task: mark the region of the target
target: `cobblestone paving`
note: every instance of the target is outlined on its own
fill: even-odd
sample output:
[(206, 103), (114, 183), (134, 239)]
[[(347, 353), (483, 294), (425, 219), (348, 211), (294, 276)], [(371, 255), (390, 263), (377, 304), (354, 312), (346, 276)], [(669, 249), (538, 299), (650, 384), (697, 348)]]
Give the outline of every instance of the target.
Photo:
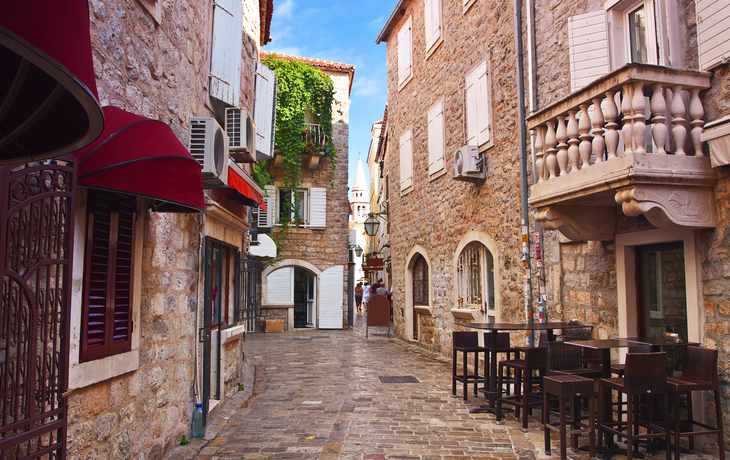
[[(450, 364), (397, 340), (372, 333), (385, 331), (371, 328), (370, 338), (366, 339), (361, 316), (357, 316), (356, 329), (347, 331), (299, 331), (276, 334), (250, 334), (245, 343), (246, 358), (255, 368), (254, 395), (239, 407), (223, 409), (225, 423), (215, 437), (196, 455), (198, 459), (393, 459), (546, 459), (542, 446), (542, 431), (538, 423), (531, 419), (528, 433), (523, 432), (519, 422), (509, 415), (506, 423), (497, 424), (492, 414), (469, 414), (470, 409), (485, 401), (481, 398), (471, 396), (464, 402), (459, 388), (456, 398), (451, 396)], [(381, 383), (379, 376), (414, 376), (421, 383)], [(569, 453), (569, 457), (588, 460), (588, 453)], [(553, 441), (553, 453), (558, 451), (557, 441)]]

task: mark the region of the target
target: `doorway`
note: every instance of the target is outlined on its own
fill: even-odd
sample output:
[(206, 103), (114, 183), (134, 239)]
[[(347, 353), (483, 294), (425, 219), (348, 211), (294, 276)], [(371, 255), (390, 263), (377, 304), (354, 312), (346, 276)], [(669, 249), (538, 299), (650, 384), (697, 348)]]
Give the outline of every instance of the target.
[(316, 278), (315, 274), (305, 269), (298, 267), (294, 267), (294, 329), (315, 328), (315, 308)]

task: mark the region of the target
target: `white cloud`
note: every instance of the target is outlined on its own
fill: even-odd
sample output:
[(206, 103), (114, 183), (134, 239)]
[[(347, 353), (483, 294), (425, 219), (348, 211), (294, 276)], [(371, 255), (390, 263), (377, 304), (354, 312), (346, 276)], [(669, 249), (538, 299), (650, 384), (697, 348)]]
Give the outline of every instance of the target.
[(303, 50), (299, 47), (293, 46), (283, 46), (281, 47), (271, 47), (267, 48), (267, 51), (279, 54), (283, 54), (293, 56), (304, 57), (308, 57), (303, 54)]
[(353, 84), (353, 89), (356, 95), (361, 96), (370, 96), (375, 95), (381, 93), (383, 89), (382, 84), (382, 80), (374, 78), (364, 77), (356, 78)]
[(297, 4), (292, 0), (284, 0), (280, 5), (276, 5), (274, 11), (274, 15), (278, 15), (279, 17), (284, 19), (291, 20), (293, 17), (294, 10)]
[(371, 24), (373, 26), (381, 26), (385, 19), (385, 16), (381, 16), (371, 21), (370, 25)]

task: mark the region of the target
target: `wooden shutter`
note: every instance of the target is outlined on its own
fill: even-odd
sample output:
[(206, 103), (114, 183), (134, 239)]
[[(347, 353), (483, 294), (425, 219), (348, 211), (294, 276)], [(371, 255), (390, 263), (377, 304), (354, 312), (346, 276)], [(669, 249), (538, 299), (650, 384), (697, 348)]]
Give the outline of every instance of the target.
[(398, 33), (398, 67), (399, 85), (403, 84), (411, 75), (412, 70), (411, 55), (411, 25), (412, 21), (410, 16)]
[(412, 130), (409, 130), (403, 134), (400, 139), (400, 169), (401, 191), (405, 190), (413, 185), (413, 169), (412, 164), (413, 160), (412, 143)]
[(343, 266), (339, 265), (326, 270), (320, 275), (319, 292), (318, 325), (319, 329), (343, 329), (343, 323), (344, 283), (344, 270)]
[(466, 145), (478, 146), (478, 130), (477, 89), (477, 83), (478, 79), (477, 70), (466, 76), (465, 102), (466, 110)]
[(267, 304), (289, 304), (293, 302), (293, 267), (284, 267), (271, 272), (267, 277)]
[(326, 188), (311, 187), (310, 190), (310, 211), (310, 227), (317, 228), (326, 228), (327, 198)]
[(256, 124), (256, 161), (263, 161), (271, 158), (273, 155), (275, 136), (276, 109), (277, 99), (277, 81), (274, 71), (257, 61), (256, 66), (255, 92), (254, 111), (254, 120)]
[(487, 68), (486, 60), (477, 70), (478, 77), (476, 82), (477, 114), (477, 126), (478, 130), (477, 137), (477, 142), (480, 146), (490, 141), (491, 122), (490, 115), (491, 112), (490, 107), (491, 103), (490, 98), (490, 81)]
[(603, 9), (595, 12), (568, 17), (568, 30), (571, 86), (571, 91), (576, 91), (609, 72), (609, 46), (607, 28), (606, 13)]
[(432, 175), (442, 170), (444, 166), (444, 130), (443, 107), (443, 102), (440, 102), (428, 111), (428, 131), (429, 175)]
[(258, 209), (258, 228), (271, 228), (273, 225), (273, 216), (275, 215), (276, 201), (276, 187), (274, 186), (268, 185), (264, 187), (266, 194), (263, 199), (266, 207), (266, 212), (261, 208)]
[(209, 94), (213, 97), (233, 106), (239, 106), (240, 93), (241, 63), (243, 8), (241, 0), (217, 0), (214, 4), (210, 81)]
[(440, 37), (440, 0), (424, 0), (425, 33), (426, 39), (426, 49), (429, 50)]
[(727, 0), (696, 0), (696, 4), (698, 31), (699, 57), (701, 70), (709, 70), (722, 63), (724, 59), (730, 60), (730, 15), (730, 2)]
[(88, 202), (88, 218), (84, 284), (81, 356), (82, 361), (96, 359), (130, 350), (131, 346), (133, 316), (132, 295), (134, 264), (134, 232), (136, 217), (136, 199), (122, 195), (90, 191)]

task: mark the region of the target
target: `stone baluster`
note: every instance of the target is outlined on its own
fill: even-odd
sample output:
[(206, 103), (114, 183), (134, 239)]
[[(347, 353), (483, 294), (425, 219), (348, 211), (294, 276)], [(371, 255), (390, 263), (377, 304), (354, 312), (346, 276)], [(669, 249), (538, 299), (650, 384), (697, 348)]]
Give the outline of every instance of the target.
[(596, 163), (603, 159), (606, 144), (603, 136), (604, 128), (603, 128), (605, 121), (602, 109), (602, 97), (597, 97), (593, 99), (594, 112), (590, 120), (593, 128), (593, 135), (594, 135), (592, 143), (593, 151), (596, 158)]
[(622, 130), (624, 145), (624, 153), (629, 154), (633, 153), (633, 137), (632, 114), (632, 86), (629, 84), (624, 84), (622, 90), (621, 110), (623, 114), (623, 123)]
[(606, 94), (606, 106), (604, 112), (603, 112), (606, 119), (606, 130), (604, 135), (608, 152), (608, 159), (616, 158), (620, 136), (617, 130), (618, 126), (617, 120), (618, 118), (618, 109), (615, 102), (615, 92), (609, 90)]
[(536, 158), (535, 161), (536, 175), (539, 180), (547, 180), (547, 175), (545, 174), (544, 145), (545, 127), (541, 126), (536, 128), (535, 147), (534, 145)]
[(632, 112), (633, 130), (634, 152), (642, 154), (646, 152), (646, 126), (645, 122), (646, 116), (646, 101), (643, 90), (643, 82), (634, 82), (633, 84), (634, 88), (632, 102)]
[(579, 135), (578, 122), (576, 119), (576, 109), (569, 110), (569, 121), (567, 127), (568, 144), (571, 144), (568, 148), (568, 156), (571, 167), (571, 173), (579, 170), (580, 155), (578, 145), (579, 141), (578, 136)]
[[(580, 155), (582, 162), (581, 168), (586, 168), (590, 166), (590, 159), (592, 150), (591, 141), (592, 137), (590, 133), (591, 125), (591, 121), (588, 112), (589, 104), (580, 104), (580, 119), (578, 127), (580, 134), (580, 140), (581, 140), (579, 148)], [(597, 157), (596, 159), (597, 163), (599, 160)]]
[(568, 146), (567, 142), (568, 138), (565, 120), (565, 114), (558, 116), (558, 124), (556, 136), (557, 141), (559, 142), (557, 146), (557, 161), (560, 168), (559, 175), (567, 173), (568, 157), (568, 152), (567, 150)]
[(556, 119), (547, 121), (547, 131), (545, 141), (545, 145), (547, 146), (545, 160), (549, 175), (549, 179), (556, 178), (559, 174), (558, 165), (556, 153), (557, 153), (557, 141), (554, 127)]
[(694, 88), (689, 91), (690, 95), (690, 103), (689, 107), (690, 123), (692, 127), (690, 134), (691, 141), (694, 147), (695, 156), (705, 156), (702, 147), (702, 143), (699, 136), (703, 133), (704, 120), (703, 122), (702, 118), (704, 115), (704, 108), (699, 96), (700, 88)]
[(677, 85), (672, 87), (672, 98), (670, 108), (670, 113), (672, 117), (671, 122), (674, 125), (672, 129), (672, 138), (674, 142), (676, 155), (686, 155), (684, 147), (687, 135), (684, 116), (685, 114), (685, 105), (682, 96), (682, 85)]
[(665, 115), (667, 107), (662, 83), (653, 84), (653, 95), (651, 99), (650, 107), (652, 115), (652, 135), (654, 143), (657, 147), (656, 154), (667, 154), (665, 149), (668, 133), (668, 129), (665, 123), (667, 119)]

